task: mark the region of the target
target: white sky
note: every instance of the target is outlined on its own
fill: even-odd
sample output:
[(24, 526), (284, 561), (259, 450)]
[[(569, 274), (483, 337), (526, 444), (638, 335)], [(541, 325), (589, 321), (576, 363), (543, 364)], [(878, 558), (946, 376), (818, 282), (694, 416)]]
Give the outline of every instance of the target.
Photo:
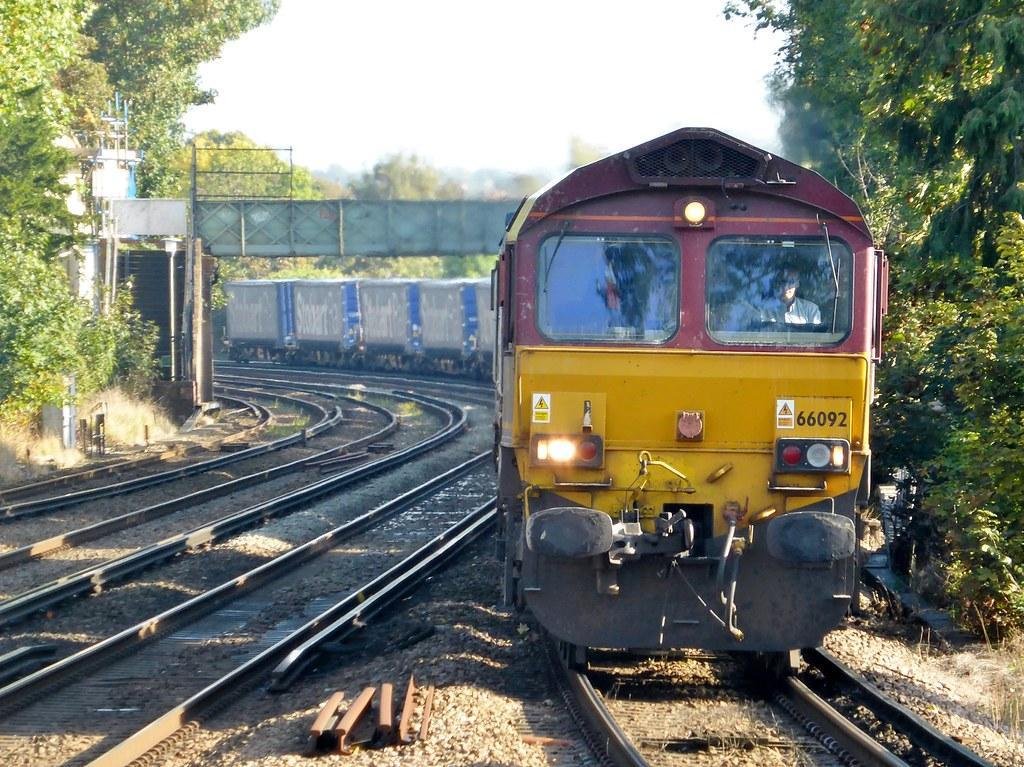
[(571, 135), (612, 152), (625, 149), (682, 126), (712, 126), (766, 150), (778, 152), (777, 115), (768, 107), (766, 80), (778, 42), (743, 19), (724, 20), (721, 10), (725, 0), (515, 0), (499, 4), (482, 0), (284, 0), (273, 22), (227, 44), (220, 59), (200, 67), (201, 84), (218, 92), (215, 104), (191, 109), (185, 120), (188, 130), (239, 130), (263, 145), (293, 148), (295, 163), (319, 170), (335, 163), (354, 173), (369, 169), (380, 158), (398, 152), (416, 155), (437, 168), (472, 170), (484, 168), (552, 175), (567, 167)]

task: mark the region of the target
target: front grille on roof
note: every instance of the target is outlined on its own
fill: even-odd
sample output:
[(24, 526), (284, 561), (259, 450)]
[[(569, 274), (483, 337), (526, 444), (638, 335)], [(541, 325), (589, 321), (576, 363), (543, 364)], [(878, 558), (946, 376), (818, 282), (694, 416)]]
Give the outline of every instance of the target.
[(635, 159), (636, 174), (642, 178), (750, 178), (754, 176), (759, 164), (758, 160), (714, 141), (703, 139), (686, 139), (643, 155)]

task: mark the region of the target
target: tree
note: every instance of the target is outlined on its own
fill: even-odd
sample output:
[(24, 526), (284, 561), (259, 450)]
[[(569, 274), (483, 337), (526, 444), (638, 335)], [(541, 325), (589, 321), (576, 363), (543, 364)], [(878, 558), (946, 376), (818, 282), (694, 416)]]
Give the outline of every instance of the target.
[(833, 2), (743, 0), (726, 8), (786, 35), (773, 85), (777, 102), (783, 105), (783, 136), (805, 152), (804, 159), (833, 177), (861, 202), (893, 261), (894, 283), (890, 306), (887, 358), (879, 371), (873, 465), (885, 475), (899, 469), (918, 492), (915, 518), (936, 533), (929, 545), (946, 549), (951, 589), (964, 619), (997, 625), (1024, 625), (1024, 551), (1016, 541), (1024, 525), (1024, 494), (1017, 488), (1024, 464), (1015, 445), (1024, 432), (1024, 357), (1020, 352), (1024, 331), (1024, 134), (1024, 3), (985, 0), (956, 4), (935, 0), (914, 0), (897, 4), (875, 0), (846, 5)]
[(66, 395), (66, 376), (76, 376), (80, 396), (117, 380), (140, 385), (151, 371), (153, 333), (122, 303), (110, 317), (94, 318), (89, 304), (71, 293), (66, 266), (81, 222), (67, 210), (68, 189), (61, 181), (74, 164), (74, 156), (57, 145), (73, 135), (86, 136), (90, 144), (105, 130), (100, 115), (115, 86), (130, 94), (136, 106), (134, 123), (143, 149), (148, 152), (144, 188), (160, 190), (171, 169), (166, 162), (181, 133), (180, 119), (187, 107), (207, 97), (195, 85), (197, 63), (216, 55), (223, 41), (271, 17), (277, 4), (255, 0), (212, 0), (202, 3), (175, 3), (159, 0), (11, 0), (0, 5), (0, 114), (0, 419), (31, 422), (42, 404), (62, 402)]
[(60, 94), (51, 86), (58, 70), (72, 57), (78, 28), (85, 11), (82, 3), (23, 2), (0, 5), (0, 29), (6, 44), (0, 48), (0, 419), (25, 421), (43, 401), (59, 401), (63, 394), (63, 374), (74, 371), (74, 336), (81, 318), (68, 292), (66, 274), (57, 256), (70, 242), (74, 224), (64, 201), (67, 191), (61, 181), (73, 158), (55, 145), (62, 122), (63, 106)]
[[(201, 196), (309, 199), (324, 199), (329, 186), (302, 166), (295, 166), (277, 150), (261, 146), (241, 132), (222, 132), (210, 130), (199, 134), (193, 139), (197, 176), (197, 193)], [(192, 181), (191, 176), (193, 157), (192, 144), (178, 150), (169, 165), (166, 175), (168, 189), (173, 196), (189, 198)]]
[[(87, 15), (88, 3), (84, 0), (9, 0), (0, 5), (0, 37), (5, 42), (0, 48), (0, 112), (9, 114), (27, 111), (39, 111), (56, 123), (61, 122), (62, 110), (61, 93), (52, 87), (57, 73), (73, 59), (79, 40), (79, 29)], [(39, 100), (22, 101), (31, 94), (35, 94)]]
[(922, 248), (922, 255), (931, 260), (973, 259), (991, 268), (998, 258), (996, 243), (1000, 227), (1006, 215), (1024, 210), (1024, 34), (1024, 3), (999, 0), (976, 0), (966, 3), (951, 3), (944, 0), (916, 0), (894, 4), (874, 0), (868, 4), (862, 30), (864, 42), (870, 45), (872, 69), (868, 116), (876, 121), (899, 152), (916, 155), (924, 172), (943, 170), (961, 180), (950, 190), (949, 199), (934, 211)]
[(88, 31), (96, 43), (89, 55), (91, 60), (104, 66), (110, 84), (128, 98), (132, 106), (131, 126), (133, 142), (146, 153), (147, 161), (140, 166), (139, 186), (142, 196), (167, 194), (172, 183), (171, 158), (180, 145), (183, 134), (182, 118), (188, 107), (211, 102), (215, 94), (199, 89), (197, 78), (198, 64), (218, 57), (224, 43), (270, 20), (277, 11), (278, 0), (204, 0), (200, 2), (170, 2), (166, 0), (100, 0), (88, 23)]
[(365, 173), (351, 185), (356, 199), (371, 200), (428, 200), (459, 199), (464, 196), (461, 188), (458, 184), (444, 178), (438, 170), (426, 164), (415, 155), (408, 156), (398, 153), (377, 162), (371, 171)]

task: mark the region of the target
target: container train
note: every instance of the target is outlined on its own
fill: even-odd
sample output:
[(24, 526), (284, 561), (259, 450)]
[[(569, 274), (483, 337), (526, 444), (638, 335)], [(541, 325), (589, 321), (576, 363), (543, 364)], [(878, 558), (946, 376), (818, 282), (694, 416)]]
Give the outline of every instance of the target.
[(886, 303), (887, 265), (854, 201), (817, 174), (713, 129), (682, 129), (575, 170), (524, 200), (505, 231), (497, 268), (496, 444), (505, 600), (528, 608), (567, 647), (748, 651), (791, 664), (796, 649), (816, 645), (845, 616), (857, 587), (857, 518), (869, 495), (869, 413)]
[(226, 341), (231, 358), (238, 360), (271, 359), (320, 364), (456, 372), (490, 377), (494, 329), (490, 280), (401, 280), (361, 279), (357, 280), (250, 280), (227, 282)]

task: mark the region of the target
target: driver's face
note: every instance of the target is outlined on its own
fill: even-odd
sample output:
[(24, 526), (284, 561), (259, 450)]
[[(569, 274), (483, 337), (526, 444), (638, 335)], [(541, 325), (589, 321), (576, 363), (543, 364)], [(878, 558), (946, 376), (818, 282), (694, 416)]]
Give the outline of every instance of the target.
[(780, 297), (787, 306), (791, 304), (795, 301), (796, 293), (800, 283), (799, 276), (794, 273), (786, 272), (780, 280), (779, 285)]

